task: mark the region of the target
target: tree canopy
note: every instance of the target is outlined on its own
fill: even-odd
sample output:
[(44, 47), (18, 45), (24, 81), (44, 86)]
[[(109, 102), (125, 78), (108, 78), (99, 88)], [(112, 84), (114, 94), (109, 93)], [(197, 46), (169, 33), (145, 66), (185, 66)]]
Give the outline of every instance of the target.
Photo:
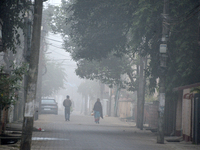
[(98, 59), (105, 58), (109, 53), (113, 52), (116, 56), (121, 56), (122, 54), (127, 52), (127, 47), (126, 43), (127, 39), (127, 34), (130, 28), (132, 23), (132, 19), (134, 11), (134, 5), (132, 5), (131, 1), (111, 0), (109, 1), (103, 0), (99, 1), (78, 1), (69, 7), (70, 13), (72, 15), (67, 18), (67, 23), (71, 24), (70, 36), (73, 42), (76, 43), (76, 57), (80, 59), (80, 58), (84, 58), (92, 60), (93, 59)]
[[(63, 26), (63, 30), (67, 28), (67, 32), (62, 32), (64, 37), (67, 37), (65, 41), (66, 42), (65, 46), (68, 47), (68, 51), (72, 53), (73, 58), (79, 63), (78, 67), (82, 67), (87, 62), (89, 66), (93, 64), (81, 59), (92, 60), (100, 60), (112, 54), (115, 56), (120, 56), (127, 55), (133, 58), (135, 52), (142, 56), (147, 56), (150, 60), (145, 74), (150, 78), (150, 87), (155, 88), (157, 83), (156, 79), (162, 75), (166, 75), (166, 88), (168, 92), (172, 92), (173, 87), (194, 83), (200, 81), (198, 77), (200, 75), (199, 68), (199, 55), (198, 50), (199, 48), (197, 38), (198, 40), (198, 14), (199, 4), (196, 0), (170, 1), (169, 16), (167, 20), (168, 24), (169, 32), (167, 67), (163, 74), (159, 58), (160, 58), (159, 47), (161, 42), (162, 32), (162, 25), (163, 1), (149, 0), (151, 1), (137, 0), (132, 1), (130, 0), (123, 1), (119, 0), (111, 0), (87, 1), (78, 0), (74, 1), (70, 1), (67, 5), (62, 5), (61, 9), (63, 10), (62, 15), (66, 17), (66, 25), (69, 27)], [(74, 43), (73, 48), (69, 43), (69, 39)], [(80, 71), (81, 69), (76, 69)]]
[(16, 52), (16, 46), (20, 44), (21, 43), (20, 38), (19, 30), (17, 29), (24, 29), (24, 19), (26, 12), (31, 9), (30, 8), (29, 2), (16, 0), (1, 0), (0, 3), (0, 23), (2, 26), (2, 35), (3, 51), (8, 50), (8, 49), (14, 52)]
[(0, 41), (1, 53), (3, 50), (3, 61), (1, 62), (0, 71), (0, 77), (1, 75), (0, 82), (0, 103), (2, 107), (2, 109), (6, 106), (8, 106), (15, 103), (15, 102), (18, 98), (18, 93), (20, 90), (22, 86), (23, 75), (24, 75), (28, 68), (27, 64), (22, 63), (22, 61), (20, 56), (23, 50), (22, 49), (22, 37), (24, 33), (25, 26), (24, 24), (27, 12), (31, 10), (29, 3), (29, 1), (9, 0), (1, 0), (0, 3), (0, 23), (2, 35), (0, 35), (1, 36)]
[(11, 73), (9, 74), (4, 73), (3, 68), (1, 65), (0, 72), (0, 101), (1, 109), (2, 109), (7, 106), (7, 107), (11, 105), (11, 104), (15, 104), (15, 103), (18, 98), (18, 93), (21, 87), (22, 82), (23, 78), (23, 76), (27, 71), (27, 67), (29, 67), (25, 64), (20, 65), (22, 66), (15, 66), (13, 63), (12, 66), (10, 66), (12, 69)]
[(134, 68), (132, 67), (134, 63), (134, 62), (130, 60), (126, 57), (121, 58), (111, 55), (109, 57), (105, 58), (100, 61), (92, 60), (94, 61), (84, 60), (79, 61), (77, 65), (78, 67), (76, 70), (76, 74), (82, 78), (84, 78), (92, 80), (97, 79), (111, 87), (114, 85), (120, 85), (122, 89), (123, 88), (127, 87), (126, 88), (132, 91), (134, 90), (135, 83), (134, 81), (136, 77), (136, 74), (134, 74)]
[(66, 74), (61, 64), (53, 62), (49, 60), (47, 60), (46, 63), (46, 70), (47, 70), (43, 77), (42, 84), (42, 96), (50, 96), (58, 91), (63, 88), (64, 88), (64, 87), (66, 80)]
[(99, 92), (99, 83), (95, 81), (86, 80), (86, 81), (81, 83), (78, 88), (77, 92), (83, 95), (84, 96), (90, 96), (90, 99), (94, 100), (94, 98), (96, 98)]

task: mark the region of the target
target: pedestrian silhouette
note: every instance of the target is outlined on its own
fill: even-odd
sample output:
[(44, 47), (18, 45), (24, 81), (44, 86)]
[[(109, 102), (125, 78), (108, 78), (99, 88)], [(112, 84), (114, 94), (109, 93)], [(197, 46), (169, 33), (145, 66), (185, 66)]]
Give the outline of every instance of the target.
[(69, 95), (67, 95), (65, 100), (63, 101), (63, 105), (65, 108), (65, 121), (70, 121), (70, 108), (72, 103), (70, 99)]
[(98, 123), (99, 125), (100, 116), (103, 120), (102, 106), (99, 98), (97, 98), (97, 100), (94, 105), (93, 112), (94, 110), (94, 117), (95, 123)]

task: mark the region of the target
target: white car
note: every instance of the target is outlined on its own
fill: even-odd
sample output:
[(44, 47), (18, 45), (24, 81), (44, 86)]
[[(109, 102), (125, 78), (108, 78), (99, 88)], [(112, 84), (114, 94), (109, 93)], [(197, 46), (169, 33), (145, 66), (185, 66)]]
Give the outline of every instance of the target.
[(58, 112), (58, 105), (55, 99), (41, 99), (41, 109), (40, 113), (43, 114), (56, 114), (57, 116)]

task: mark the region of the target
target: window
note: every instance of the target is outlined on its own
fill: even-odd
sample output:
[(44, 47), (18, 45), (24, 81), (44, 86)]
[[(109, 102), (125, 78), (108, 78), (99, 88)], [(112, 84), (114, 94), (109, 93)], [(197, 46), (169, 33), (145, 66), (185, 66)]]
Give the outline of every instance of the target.
[(56, 104), (56, 103), (54, 99), (44, 99), (40, 102), (43, 104)]

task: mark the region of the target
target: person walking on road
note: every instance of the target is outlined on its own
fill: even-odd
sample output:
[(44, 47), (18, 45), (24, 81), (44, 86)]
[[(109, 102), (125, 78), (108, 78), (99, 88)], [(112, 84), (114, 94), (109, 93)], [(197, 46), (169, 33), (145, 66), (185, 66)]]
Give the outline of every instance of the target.
[(63, 101), (63, 105), (65, 108), (65, 121), (70, 121), (70, 108), (72, 103), (70, 99), (69, 95), (67, 95), (65, 100)]
[(94, 115), (95, 123), (98, 123), (99, 125), (100, 116), (103, 120), (102, 106), (99, 98), (97, 98), (97, 100), (94, 105), (93, 112), (94, 110)]

